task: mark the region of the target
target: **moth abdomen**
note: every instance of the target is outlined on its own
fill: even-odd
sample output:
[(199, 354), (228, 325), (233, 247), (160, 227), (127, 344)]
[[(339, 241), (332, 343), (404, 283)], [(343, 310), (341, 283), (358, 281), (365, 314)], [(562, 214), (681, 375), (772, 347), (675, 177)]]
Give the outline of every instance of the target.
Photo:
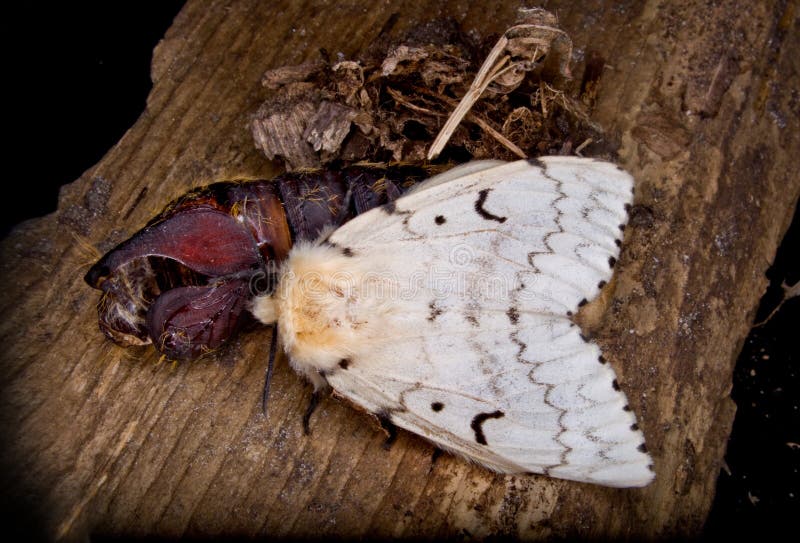
[[(409, 185), (427, 176), (426, 169), (410, 166), (358, 165), (344, 168), (287, 173), (270, 180), (223, 181), (192, 190), (170, 203), (142, 229), (107, 253), (85, 274), (85, 282), (104, 292), (97, 309), (100, 328), (109, 338), (123, 345), (154, 344), (157, 350), (173, 359), (193, 359), (220, 348), (250, 320), (246, 310), (254, 296), (268, 294), (274, 288), (276, 271), (295, 242), (314, 240), (323, 229), (337, 226), (370, 209), (393, 202)], [(344, 247), (345, 254), (353, 254), (351, 249)]]

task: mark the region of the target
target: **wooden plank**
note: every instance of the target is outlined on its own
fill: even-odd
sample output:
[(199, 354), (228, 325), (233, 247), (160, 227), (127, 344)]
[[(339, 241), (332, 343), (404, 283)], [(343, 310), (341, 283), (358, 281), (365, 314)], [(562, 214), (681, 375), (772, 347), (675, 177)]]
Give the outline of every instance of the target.
[(268, 331), (248, 333), (219, 358), (190, 364), (159, 364), (152, 349), (123, 350), (105, 341), (96, 328), (95, 294), (81, 280), (93, 257), (77, 239), (106, 250), (141, 227), (152, 214), (189, 187), (237, 175), (268, 176), (278, 172), (254, 148), (246, 125), (265, 95), (258, 82), (264, 70), (312, 59), (319, 48), (350, 58), (367, 47), (395, 11), (398, 32), (436, 17), (450, 16), (485, 36), (502, 31), (514, 18), (515, 2), (479, 4), (437, 0), (374, 5), (363, 3), (220, 1), (188, 1), (153, 56), (153, 90), (141, 118), (95, 167), (63, 189), (57, 213), (19, 226), (2, 244), (2, 381), (3, 480), (9, 499), (37, 503), (43, 529), (52, 537), (83, 538), (88, 534), (355, 536), (649, 537), (697, 534), (708, 512), (735, 409), (729, 397), (732, 368), (766, 283), (764, 275), (800, 194), (796, 165), (800, 118), (794, 90), (800, 87), (796, 1), (770, 6), (731, 0), (712, 7), (692, 1), (546, 3), (575, 42), (577, 75), (588, 52), (597, 50), (607, 61), (594, 118), (619, 147), (619, 161), (637, 180), (636, 204), (610, 297), (583, 316), (585, 326), (603, 346), (637, 414), (656, 463), (657, 481), (642, 490), (616, 490), (538, 477), (500, 476), (445, 454), (438, 456), (424, 440), (403, 432), (391, 451), (383, 450), (383, 434), (367, 417), (334, 400), (324, 400), (314, 420), (312, 438), (303, 437), (300, 420), (310, 390), (284, 363), (276, 369), (268, 420), (259, 408)]

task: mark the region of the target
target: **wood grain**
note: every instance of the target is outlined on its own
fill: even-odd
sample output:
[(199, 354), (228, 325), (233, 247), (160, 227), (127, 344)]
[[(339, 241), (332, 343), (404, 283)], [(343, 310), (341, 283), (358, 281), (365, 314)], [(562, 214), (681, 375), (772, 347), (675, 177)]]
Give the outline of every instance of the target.
[(262, 417), (259, 404), (269, 331), (245, 333), (231, 349), (216, 358), (178, 366), (161, 362), (150, 348), (124, 350), (106, 341), (97, 329), (94, 292), (81, 281), (93, 258), (84, 241), (103, 252), (138, 229), (169, 200), (194, 186), (234, 176), (271, 176), (279, 171), (254, 149), (247, 122), (265, 95), (258, 81), (266, 69), (312, 60), (320, 47), (350, 59), (369, 45), (395, 11), (398, 15), (394, 33), (444, 15), (485, 36), (512, 24), (517, 2), (475, 3), (442, 0), (393, 3), (210, 1), (189, 0), (153, 54), (153, 89), (143, 115), (97, 165), (62, 191), (57, 213), (22, 224), (2, 244), (2, 377), (3, 486), (9, 500), (35, 508), (49, 538), (83, 539), (88, 535), (163, 535), (455, 537), (661, 537), (698, 534), (709, 510), (735, 409), (729, 396), (733, 365), (766, 284), (764, 273), (789, 222), (800, 191), (796, 160), (800, 147), (798, 12), (796, 2), (753, 3), (730, 0), (715, 5), (687, 0), (545, 2), (575, 42), (574, 74), (582, 74), (584, 57), (598, 52), (606, 61), (593, 118), (619, 148), (619, 162), (637, 178), (637, 197), (615, 280), (605, 300), (583, 316), (585, 326), (603, 346), (640, 421), (656, 463), (657, 481), (642, 490), (617, 490), (538, 477), (499, 476), (443, 453), (404, 431), (391, 450), (383, 450), (383, 434), (370, 418), (331, 398), (324, 402), (312, 421), (312, 438), (302, 436), (301, 418), (310, 390), (283, 362), (275, 372), (269, 418)]

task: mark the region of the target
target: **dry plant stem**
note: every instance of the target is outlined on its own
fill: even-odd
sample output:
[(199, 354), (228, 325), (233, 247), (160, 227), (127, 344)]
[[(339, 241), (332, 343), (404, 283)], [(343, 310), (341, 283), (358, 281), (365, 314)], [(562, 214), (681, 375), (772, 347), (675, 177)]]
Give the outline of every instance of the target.
[[(513, 63), (504, 69), (505, 64), (512, 58), (508, 54), (500, 58), (501, 54), (506, 50), (509, 43), (509, 34), (514, 38), (515, 31), (526, 30), (542, 31), (542, 29), (555, 30), (551, 27), (545, 27), (538, 25), (516, 25), (505, 32), (490, 52), (480, 69), (469, 89), (440, 131), (430, 148), (427, 156), (427, 160), (433, 160), (439, 155), (451, 137), (455, 129), (473, 105), (480, 97), (490, 83), (508, 70), (523, 63)], [(538, 42), (531, 58), (535, 60), (539, 55), (539, 44), (549, 49), (552, 40), (542, 41), (534, 38), (533, 42)], [(515, 154), (521, 154), (512, 149)]]
[(593, 138), (587, 138), (584, 142), (579, 145), (574, 151), (574, 153), (578, 156), (583, 156), (581, 153), (583, 149), (589, 145), (594, 142)]
[[(495, 139), (512, 153), (522, 159), (528, 158), (524, 151), (504, 136), (497, 130), (486, 120), (476, 113), (465, 111), (463, 115), (469, 120), (477, 125), (488, 134)], [(387, 89), (395, 100), (412, 110), (437, 116), (442, 116), (441, 114), (413, 104), (407, 101), (403, 95), (392, 89)], [(423, 95), (443, 101), (448, 105), (452, 106), (454, 102), (443, 96), (429, 94), (426, 88), (415, 88), (416, 91)]]
[(394, 89), (387, 87), (387, 91), (397, 103), (402, 105), (413, 111), (423, 114), (440, 117), (444, 115), (434, 111), (414, 104), (407, 99), (402, 93)]
[(509, 57), (504, 57), (498, 64), (497, 59), (505, 49), (508, 41), (504, 34), (498, 41), (490, 52), (466, 94), (450, 116), (431, 146), (427, 156), (427, 160), (433, 160), (440, 154), (460, 122), (491, 81), (490, 73), (494, 77), (500, 68), (508, 61)]
[[(487, 121), (476, 112), (467, 112), (465, 114), (467, 119), (476, 124), (488, 134), (493, 137), (502, 145), (515, 155), (522, 159), (528, 158), (524, 151), (504, 136)], [(452, 105), (452, 101), (448, 100), (444, 97), (440, 97), (449, 104)]]
[(528, 158), (528, 156), (516, 145), (505, 137), (499, 132), (489, 125), (489, 123), (474, 113), (469, 113), (467, 119), (473, 122), (495, 139), (515, 155), (522, 159)]
[[(505, 146), (508, 150), (520, 158), (524, 159), (528, 157), (519, 147), (509, 140), (478, 115), (470, 113), (467, 118), (476, 124), (483, 130), (498, 141), (501, 145)], [(416, 105), (412, 103), (398, 91), (387, 87), (387, 91), (397, 103), (419, 113), (435, 116), (443, 116), (442, 114)]]

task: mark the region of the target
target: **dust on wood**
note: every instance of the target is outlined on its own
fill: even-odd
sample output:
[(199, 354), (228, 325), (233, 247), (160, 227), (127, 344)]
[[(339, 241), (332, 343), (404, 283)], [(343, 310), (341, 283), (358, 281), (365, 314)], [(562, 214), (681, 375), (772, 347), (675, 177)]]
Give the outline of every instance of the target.
[(357, 58), (393, 19), (395, 33), (450, 16), (464, 32), (483, 38), (499, 34), (514, 20), (517, 3), (405, 2), (366, 7), (361, 2), (339, 3), (335, 15), (325, 3), (188, 2), (154, 54), (154, 85), (145, 113), (100, 163), (62, 191), (58, 212), (19, 227), (2, 243), (3, 297), (2, 345), (3, 483), (10, 499), (37, 506), (42, 528), (52, 537), (83, 539), (89, 534), (360, 536), (660, 537), (697, 534), (710, 506), (734, 410), (729, 394), (733, 364), (765, 285), (764, 272), (787, 225), (800, 190), (796, 169), (800, 130), (795, 90), (800, 86), (800, 35), (793, 3), (755, 4), (730, 0), (713, 6), (693, 1), (639, 3), (600, 1), (590, 4), (546, 3), (573, 41), (574, 75), (601, 56), (604, 67), (590, 85), (595, 105), (591, 120), (618, 149), (619, 161), (637, 180), (636, 207), (602, 319), (587, 325), (602, 346), (637, 414), (656, 464), (657, 480), (644, 490), (615, 490), (537, 477), (500, 476), (435, 450), (421, 439), (401, 431), (392, 450), (383, 450), (384, 437), (368, 418), (332, 400), (324, 401), (314, 419), (312, 439), (302, 436), (301, 419), (310, 390), (284, 363), (275, 370), (269, 420), (261, 417), (259, 403), (269, 332), (250, 332), (217, 359), (182, 365), (158, 364), (152, 349), (122, 349), (107, 342), (96, 328), (95, 295), (80, 279), (93, 259), (75, 239), (76, 233), (103, 252), (141, 227), (163, 204), (192, 187), (228, 177), (268, 177), (278, 172), (251, 143), (249, 117), (269, 95), (260, 78), (269, 69), (317, 61), (320, 47), (345, 61)]

